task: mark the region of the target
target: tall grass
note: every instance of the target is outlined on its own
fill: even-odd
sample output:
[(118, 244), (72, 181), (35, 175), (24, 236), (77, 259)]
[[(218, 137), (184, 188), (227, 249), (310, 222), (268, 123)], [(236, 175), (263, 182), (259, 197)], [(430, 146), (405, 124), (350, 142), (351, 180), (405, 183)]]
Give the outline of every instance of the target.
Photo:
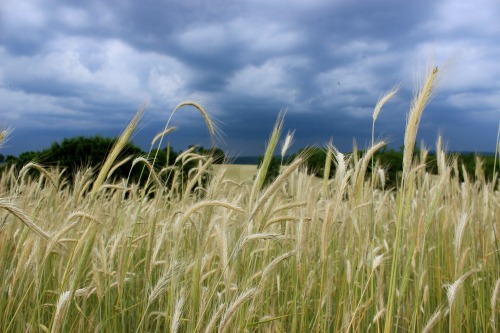
[[(330, 145), (327, 173), (334, 162), (336, 168), (334, 177), (319, 180), (305, 172), (302, 155), (290, 163), (270, 185), (263, 186), (267, 163), (263, 163), (252, 185), (227, 181), (222, 170), (215, 172), (210, 158), (186, 152), (165, 170), (157, 171), (147, 159), (137, 159), (133, 163), (142, 163), (153, 181), (144, 189), (126, 180), (110, 184), (108, 176), (119, 162), (112, 160), (114, 150), (97, 175), (86, 169), (74, 176), (74, 184), (68, 184), (60, 170), (32, 165), (39, 173), (28, 173), (12, 168), (2, 171), (0, 182), (0, 332), (166, 332), (221, 332), (444, 331), (495, 331), (499, 328), (498, 310), (500, 267), (498, 231), (500, 224), (500, 198), (497, 184), (480, 177), (459, 180), (453, 160), (439, 148), (439, 175), (428, 174), (425, 169), (425, 154), (414, 160), (412, 151), (419, 120), (428, 97), (428, 81), (413, 103), (405, 139), (405, 166), (402, 187), (395, 189), (374, 186), (375, 178), (364, 175), (373, 154), (384, 142), (374, 143), (364, 156), (346, 156)], [(160, 174), (168, 171), (177, 179), (183, 164), (193, 160), (199, 163), (187, 180), (162, 184)], [(265, 158), (271, 158), (280, 136), (283, 120), (280, 115), (271, 137)], [(127, 141), (141, 114), (127, 128), (120, 142)], [(200, 179), (204, 174), (212, 174), (202, 190)], [(202, 112), (207, 124), (212, 124), (206, 113)], [(161, 137), (172, 130), (167, 126)]]

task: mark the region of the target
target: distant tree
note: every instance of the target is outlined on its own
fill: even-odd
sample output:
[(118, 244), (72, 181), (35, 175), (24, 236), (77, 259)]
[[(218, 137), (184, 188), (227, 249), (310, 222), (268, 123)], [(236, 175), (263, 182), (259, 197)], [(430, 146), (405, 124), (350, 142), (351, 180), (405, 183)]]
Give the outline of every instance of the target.
[[(19, 168), (28, 163), (33, 161), (49, 167), (54, 166), (65, 168), (70, 181), (77, 171), (83, 168), (88, 167), (99, 169), (106, 159), (114, 144), (116, 139), (98, 136), (88, 137), (78, 136), (80, 137), (66, 138), (61, 142), (55, 142), (47, 149), (38, 152), (30, 151), (21, 153), (18, 157), (10, 155), (4, 158), (7, 165), (15, 164)], [(148, 174), (141, 162), (132, 168), (133, 158), (113, 172), (113, 179), (128, 178), (131, 182), (142, 183), (148, 178)], [(166, 148), (158, 150), (152, 150), (149, 155), (151, 164), (155, 156), (153, 168), (158, 172), (167, 166), (172, 166), (179, 155), (169, 144)], [(213, 163), (221, 163), (225, 161), (225, 154), (220, 148), (212, 148), (206, 149), (202, 147), (197, 147), (193, 152), (197, 154), (213, 156)], [(127, 143), (116, 160), (118, 162), (127, 157), (131, 156), (134, 158), (140, 156), (146, 156), (146, 153), (132, 143)], [(181, 166), (182, 177), (179, 178), (186, 181), (190, 170), (198, 165), (196, 161), (192, 161)], [(169, 186), (172, 173), (168, 172), (164, 172), (161, 177), (167, 187)], [(208, 178), (203, 176), (202, 180), (204, 184), (207, 182)]]
[(42, 155), (38, 152), (32, 151), (28, 151), (20, 154), (17, 159), (17, 164), (23, 165), (28, 163), (31, 162), (40, 162), (41, 156)]
[[(116, 141), (114, 138), (107, 138), (99, 136), (89, 137), (78, 136), (80, 137), (68, 138), (64, 139), (61, 143), (54, 142), (50, 148), (42, 152), (41, 155), (45, 164), (53, 165), (57, 164), (68, 169), (70, 176), (83, 167), (88, 167), (97, 168), (101, 166)], [(142, 150), (131, 143), (127, 143), (120, 154), (117, 161), (131, 155), (135, 157), (143, 154)], [(130, 161), (115, 171), (114, 178), (126, 178), (129, 174), (132, 162)]]
[(16, 164), (16, 163), (18, 160), (18, 158), (13, 155), (7, 155), (6, 160), (5, 158), (5, 163), (10, 165), (12, 164)]
[[(483, 162), (483, 169), (486, 179), (491, 180), (493, 179), (493, 172), (495, 169), (494, 167), (495, 163), (495, 159), (494, 155), (490, 155), (488, 156), (480, 156)], [(498, 167), (497, 165), (496, 171), (498, 174)]]
[(0, 163), (4, 163), (5, 161), (5, 156), (2, 154), (0, 154)]
[(212, 147), (205, 151), (213, 158), (213, 163), (216, 164), (221, 164), (225, 162), (226, 160), (226, 156), (223, 150), (217, 147)]

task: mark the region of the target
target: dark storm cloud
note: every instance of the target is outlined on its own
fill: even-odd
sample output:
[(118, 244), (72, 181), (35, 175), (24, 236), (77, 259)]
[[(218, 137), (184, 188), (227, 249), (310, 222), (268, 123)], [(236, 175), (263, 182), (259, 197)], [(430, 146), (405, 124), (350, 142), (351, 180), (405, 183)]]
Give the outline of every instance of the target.
[[(451, 149), (491, 150), (499, 119), (500, 91), (500, 48), (498, 44), (500, 7), (494, 0), (485, 0), (475, 3), (452, 0), (408, 2), (396, 0), (370, 1), (337, 1), (315, 0), (267, 1), (261, 0), (231, 1), (227, 0), (203, 1), (99, 1), (71, 2), (59, 0), (5, 2), (0, 7), (0, 72), (1, 124), (15, 126), (19, 135), (29, 127), (33, 142), (47, 141), (52, 136), (57, 141), (63, 135), (99, 132), (115, 136), (143, 101), (148, 101), (148, 110), (143, 127), (136, 139), (144, 146), (164, 125), (169, 111), (182, 100), (193, 99), (205, 105), (223, 124), (228, 150), (240, 155), (261, 153), (279, 111), (288, 108), (285, 128), (296, 129), (296, 148), (308, 144), (325, 144), (332, 136), (335, 144), (345, 150), (350, 149), (354, 137), (360, 146), (367, 146), (371, 136), (371, 112), (379, 97), (397, 83), (402, 83), (401, 92), (385, 108), (377, 121), (376, 136), (390, 139), (393, 146), (401, 145), (406, 115), (409, 109), (419, 64), (433, 53), (439, 65), (451, 58), (458, 59), (423, 117), (420, 135), (431, 146), (440, 130), (449, 140)], [(185, 146), (192, 143), (208, 144), (202, 118), (191, 109), (176, 114), (175, 122), (183, 128), (174, 134), (176, 144)], [(17, 133), (10, 142), (12, 151), (33, 149), (28, 141), (17, 141)], [(45, 129), (39, 134), (45, 140), (37, 140), (37, 128)], [(466, 134), (468, 129), (475, 129), (476, 134)]]

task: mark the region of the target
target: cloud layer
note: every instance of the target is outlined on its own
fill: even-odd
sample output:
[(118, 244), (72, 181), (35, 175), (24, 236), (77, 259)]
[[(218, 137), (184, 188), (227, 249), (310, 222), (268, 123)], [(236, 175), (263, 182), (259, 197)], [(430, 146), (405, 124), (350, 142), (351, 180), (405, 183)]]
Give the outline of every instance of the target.
[[(226, 135), (225, 149), (235, 154), (246, 155), (260, 154), (280, 109), (287, 108), (286, 128), (296, 129), (296, 147), (312, 144), (324, 144), (332, 137), (336, 146), (349, 151), (354, 137), (360, 146), (368, 145), (371, 135), (371, 113), (379, 97), (397, 83), (402, 83), (401, 93), (385, 107), (377, 122), (377, 136), (388, 137), (395, 148), (402, 143), (405, 120), (418, 77), (431, 57), (446, 73), (438, 94), (428, 107), (422, 120), (420, 135), (431, 147), (439, 132), (443, 134), (452, 150), (490, 151), (494, 149), (500, 113), (500, 46), (497, 39), (500, 34), (500, 5), (494, 0), (467, 1), (453, 0), (406, 2), (393, 0), (367, 1), (323, 0), (265, 1), (261, 0), (169, 1), (90, 1), (74, 3), (60, 0), (26, 0), (3, 3), (0, 8), (0, 125), (15, 127), (15, 132), (3, 154), (40, 149), (66, 136), (99, 134), (117, 135), (141, 104), (147, 100), (148, 107), (142, 130), (134, 140), (146, 149), (149, 141), (163, 126), (175, 104), (187, 99), (200, 102), (219, 120)], [(203, 119), (192, 110), (177, 113), (174, 122), (181, 127), (170, 139), (179, 150), (189, 144), (208, 144), (207, 132), (203, 127)]]

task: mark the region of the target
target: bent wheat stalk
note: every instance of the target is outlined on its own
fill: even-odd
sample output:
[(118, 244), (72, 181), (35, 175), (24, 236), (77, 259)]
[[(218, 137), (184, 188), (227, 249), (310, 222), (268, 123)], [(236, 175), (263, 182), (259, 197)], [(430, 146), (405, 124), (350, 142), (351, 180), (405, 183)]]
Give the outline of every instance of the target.
[(47, 240), (51, 240), (52, 236), (41, 228), (36, 224), (22, 211), (11, 203), (3, 199), (0, 199), (0, 208), (3, 208), (23, 222), (24, 224), (38, 235), (43, 238)]

